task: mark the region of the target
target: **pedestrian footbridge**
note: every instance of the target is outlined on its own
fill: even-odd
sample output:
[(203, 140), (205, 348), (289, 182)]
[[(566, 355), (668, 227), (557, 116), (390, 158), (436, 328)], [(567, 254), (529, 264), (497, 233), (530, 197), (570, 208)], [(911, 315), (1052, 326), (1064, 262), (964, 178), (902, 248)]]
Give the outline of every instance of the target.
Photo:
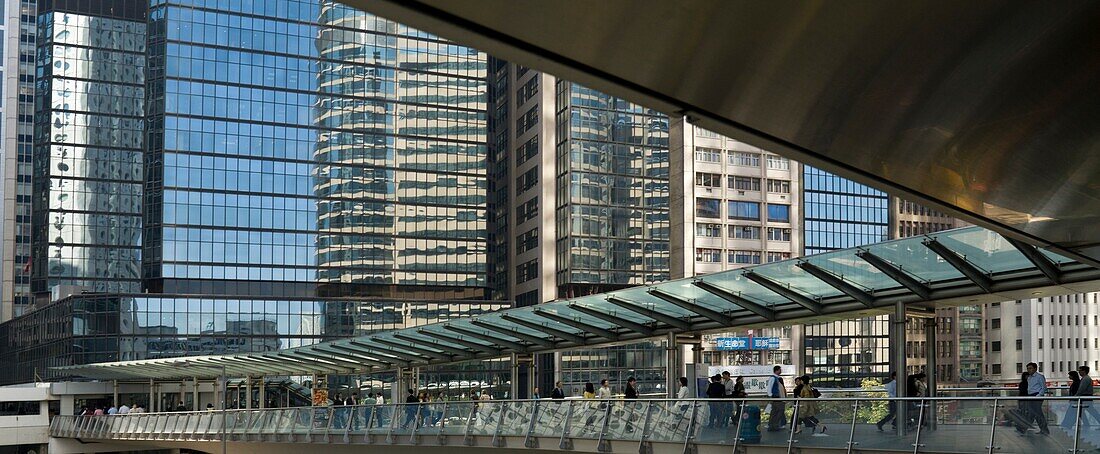
[[(1088, 398), (1049, 398), (954, 397), (894, 399), (897, 408), (904, 408), (910, 422), (899, 430), (887, 423), (883, 432), (875, 424), (889, 413), (890, 403), (886, 398), (846, 398), (743, 400), (582, 400), (462, 401), (415, 404), (289, 408), (95, 416), (55, 416), (50, 425), (50, 453), (159, 449), (188, 449), (204, 452), (262, 452), (266, 454), (302, 452), (317, 446), (325, 452), (429, 453), (456, 450), (471, 452), (568, 451), (588, 453), (675, 454), (777, 452), (1046, 453), (1097, 452), (1100, 442), (1100, 421)], [(1052, 433), (1042, 436), (1036, 427), (1022, 434), (1005, 423), (1005, 412), (1018, 406), (1020, 400), (1040, 400)], [(810, 414), (820, 420), (819, 433), (803, 427), (800, 434), (790, 425), (768, 432), (770, 414), (783, 414), (785, 422)]]

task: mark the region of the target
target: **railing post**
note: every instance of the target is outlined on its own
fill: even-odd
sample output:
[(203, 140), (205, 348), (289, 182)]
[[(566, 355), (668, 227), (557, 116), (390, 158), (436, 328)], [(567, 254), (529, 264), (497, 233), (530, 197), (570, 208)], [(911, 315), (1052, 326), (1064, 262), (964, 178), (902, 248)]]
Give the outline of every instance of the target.
[(995, 435), (997, 424), (997, 412), (1000, 406), (998, 398), (994, 398), (993, 401), (992, 407), (991, 426), (989, 438), (989, 443), (987, 446), (987, 454), (993, 454), (995, 450), (1000, 449), (994, 445), (995, 439)]
[(639, 450), (639, 454), (651, 454), (652, 450), (652, 445), (648, 441), (649, 435), (651, 431), (650, 425), (653, 406), (653, 402), (651, 401), (646, 403), (644, 420), (640, 438)]
[(735, 432), (733, 438), (733, 448), (732, 453), (737, 454), (740, 445), (744, 440), (741, 436), (741, 432), (742, 422), (744, 419), (747, 403), (743, 398), (737, 408), (741, 409), (737, 413), (737, 421), (735, 425)]
[(563, 427), (561, 438), (559, 442), (559, 450), (573, 450), (573, 444), (570, 435), (571, 423), (574, 410), (575, 401), (571, 400), (568, 403), (566, 418)]
[(413, 425), (409, 432), (410, 436), (409, 440), (410, 444), (414, 445), (418, 444), (418, 434), (419, 430), (423, 425), (423, 413), (425, 405), (424, 403), (416, 404), (416, 412), (412, 421)]
[[(794, 433), (799, 424), (799, 414), (801, 399), (795, 398), (794, 408), (791, 420), (791, 426), (789, 431), (789, 435), (787, 453), (790, 454), (793, 452), (793, 445), (799, 441), (794, 438)], [(786, 415), (782, 415), (785, 419)]]
[(924, 445), (920, 443), (920, 437), (922, 433), (922, 426), (923, 426), (925, 410), (927, 406), (927, 400), (921, 399), (918, 405), (918, 417), (916, 431), (913, 446), (913, 453), (918, 454), (920, 449)]
[(852, 454), (855, 446), (859, 443), (854, 441), (855, 427), (857, 420), (859, 406), (859, 402), (857, 399), (852, 406), (852, 416), (849, 437), (847, 444), (846, 454)]
[(505, 446), (506, 442), (501, 436), (501, 430), (503, 426), (508, 403), (501, 402), (496, 405), (499, 407), (499, 414), (492, 441), (492, 446), (500, 448)]
[(1076, 418), (1074, 428), (1074, 434), (1073, 447), (1071, 451), (1072, 454), (1076, 454), (1084, 450), (1079, 449), (1080, 435), (1080, 430), (1082, 414), (1082, 399), (1079, 397), (1076, 402)]
[(437, 439), (437, 444), (441, 446), (446, 445), (446, 436), (444, 433), (446, 421), (448, 413), (447, 413), (449, 402), (444, 401), (442, 410), (441, 411), (441, 417), (438, 422)]
[(607, 439), (607, 433), (611, 417), (612, 401), (610, 400), (604, 400), (603, 403), (604, 407), (603, 411), (605, 417), (598, 437), (597, 448), (598, 452), (610, 452), (610, 444)]
[(381, 405), (373, 404), (368, 404), (367, 408), (371, 410), (364, 427), (363, 441), (367, 444), (373, 444), (373, 437), (371, 431), (377, 420), (377, 415), (379, 414)]
[(533, 400), (531, 408), (531, 414), (529, 423), (525, 437), (524, 444), (525, 448), (538, 448), (538, 440), (533, 435), (539, 414), (540, 404), (539, 400)]
[(463, 442), (464, 446), (476, 446), (475, 440), (471, 436), (471, 434), (473, 423), (480, 409), (479, 403), (476, 400), (471, 407), (464, 433)]
[(695, 428), (697, 421), (698, 406), (700, 402), (696, 401), (693, 401), (692, 406), (692, 412), (687, 431), (685, 434), (685, 442), (683, 450), (683, 454), (694, 454), (697, 450), (694, 442), (695, 434)]
[(398, 409), (403, 409), (409, 404), (393, 404), (392, 409), (390, 425), (386, 439), (386, 443), (391, 445), (395, 443), (394, 435), (394, 431), (396, 427), (396, 422), (398, 419)]

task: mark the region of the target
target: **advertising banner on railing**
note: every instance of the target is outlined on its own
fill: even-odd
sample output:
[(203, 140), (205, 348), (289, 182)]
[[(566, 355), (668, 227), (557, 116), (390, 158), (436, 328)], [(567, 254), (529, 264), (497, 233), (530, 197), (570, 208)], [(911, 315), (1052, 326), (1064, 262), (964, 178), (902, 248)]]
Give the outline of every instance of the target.
[[(738, 376), (744, 377), (744, 383), (747, 393), (753, 396), (763, 395), (767, 395), (767, 383), (772, 374), (773, 365), (741, 365), (719, 366), (712, 365), (708, 367), (708, 374), (711, 376), (727, 371), (735, 378)], [(781, 374), (788, 392), (793, 392), (793, 380), (796, 375), (796, 368), (792, 365), (780, 365), (781, 369)]]

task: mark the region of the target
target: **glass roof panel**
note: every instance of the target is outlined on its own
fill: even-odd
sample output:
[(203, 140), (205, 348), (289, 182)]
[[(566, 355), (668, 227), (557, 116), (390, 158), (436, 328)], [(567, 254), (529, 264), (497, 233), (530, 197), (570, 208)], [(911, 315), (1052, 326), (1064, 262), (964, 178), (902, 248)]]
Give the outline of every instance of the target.
[(866, 250), (879, 257), (890, 262), (895, 266), (926, 282), (964, 278), (961, 273), (928, 248), (922, 244), (923, 238), (909, 238), (870, 245), (865, 247)]
[(642, 307), (656, 310), (674, 317), (690, 317), (697, 314), (688, 310), (667, 302), (648, 293), (648, 288), (642, 287), (616, 291), (615, 295), (637, 304)]
[[(444, 324), (429, 324), (416, 328), (411, 329), (414, 330), (420, 330), (438, 333), (444, 336), (454, 338), (458, 338), (464, 341), (483, 345), (488, 348), (492, 346), (490, 343), (481, 339), (463, 335), (443, 328)], [(474, 327), (463, 325), (457, 325), (469, 329), (475, 328)]]
[[(499, 327), (522, 334), (539, 337), (546, 337), (545, 333), (502, 319), (499, 313), (485, 314), (476, 319), (487, 324)], [(471, 324), (472, 329), (479, 331), (486, 331), (486, 329), (476, 325)], [(495, 331), (488, 331), (496, 335), (501, 334)], [(514, 311), (508, 313), (515, 315)]]
[(751, 270), (761, 276), (767, 277), (785, 287), (812, 298), (823, 298), (843, 295), (844, 294), (826, 283), (807, 273), (796, 265), (797, 261), (793, 260), (787, 260), (755, 267)]
[(1072, 259), (1066, 257), (1039, 247), (1040, 252), (1044, 254), (1046, 257), (1059, 264), (1076, 263), (1076, 261)]
[(509, 316), (536, 324), (536, 325), (545, 326), (551, 329), (554, 329), (571, 333), (584, 333), (576, 328), (552, 320), (548, 318), (538, 316), (529, 310), (523, 310), (521, 311), (512, 311), (508, 312)]
[(669, 293), (677, 295), (690, 300), (695, 304), (714, 310), (722, 312), (734, 311), (742, 309), (741, 307), (729, 302), (702, 289), (692, 284), (692, 280), (684, 279), (658, 284), (653, 287)]
[(1000, 235), (989, 230), (961, 229), (937, 233), (933, 235), (939, 242), (963, 256), (972, 264), (988, 272), (996, 273), (1034, 268), (1033, 264), (1017, 249)]
[[(619, 326), (569, 308), (567, 304), (563, 302), (550, 303), (539, 305), (536, 309), (543, 312), (554, 313), (560, 316), (580, 322), (585, 324), (607, 329), (615, 328)], [(543, 317), (537, 317), (545, 319), (550, 320)]]
[(702, 276), (700, 279), (754, 301), (766, 306), (771, 306), (789, 303), (789, 300), (753, 282), (742, 275), (743, 270), (733, 270)]
[(897, 282), (854, 254), (854, 251), (847, 250), (819, 254), (807, 257), (804, 260), (844, 279), (844, 280), (868, 291), (872, 290), (877, 291), (902, 287)]
[(606, 295), (593, 295), (571, 300), (570, 302), (609, 314), (622, 319), (639, 323), (649, 323), (651, 319), (619, 307), (606, 301)]

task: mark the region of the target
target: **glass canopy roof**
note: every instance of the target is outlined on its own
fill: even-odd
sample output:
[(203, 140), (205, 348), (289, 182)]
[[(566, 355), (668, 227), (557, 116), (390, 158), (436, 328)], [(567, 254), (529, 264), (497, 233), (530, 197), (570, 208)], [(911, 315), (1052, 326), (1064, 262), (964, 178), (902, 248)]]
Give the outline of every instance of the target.
[(1100, 270), (1005, 237), (980, 227), (970, 227), (695, 277), (491, 313), (473, 317), (267, 353), (190, 357), (91, 364), (56, 368), (74, 375), (101, 379), (215, 377), (225, 373), (231, 376), (266, 375), (353, 374), (575, 348), (599, 346), (678, 333), (718, 331), (735, 327), (799, 323), (810, 318), (856, 316), (869, 310), (884, 312), (897, 302), (926, 305), (967, 296), (1053, 286), (1055, 293), (1074, 291), (1061, 285), (1100, 281)]

